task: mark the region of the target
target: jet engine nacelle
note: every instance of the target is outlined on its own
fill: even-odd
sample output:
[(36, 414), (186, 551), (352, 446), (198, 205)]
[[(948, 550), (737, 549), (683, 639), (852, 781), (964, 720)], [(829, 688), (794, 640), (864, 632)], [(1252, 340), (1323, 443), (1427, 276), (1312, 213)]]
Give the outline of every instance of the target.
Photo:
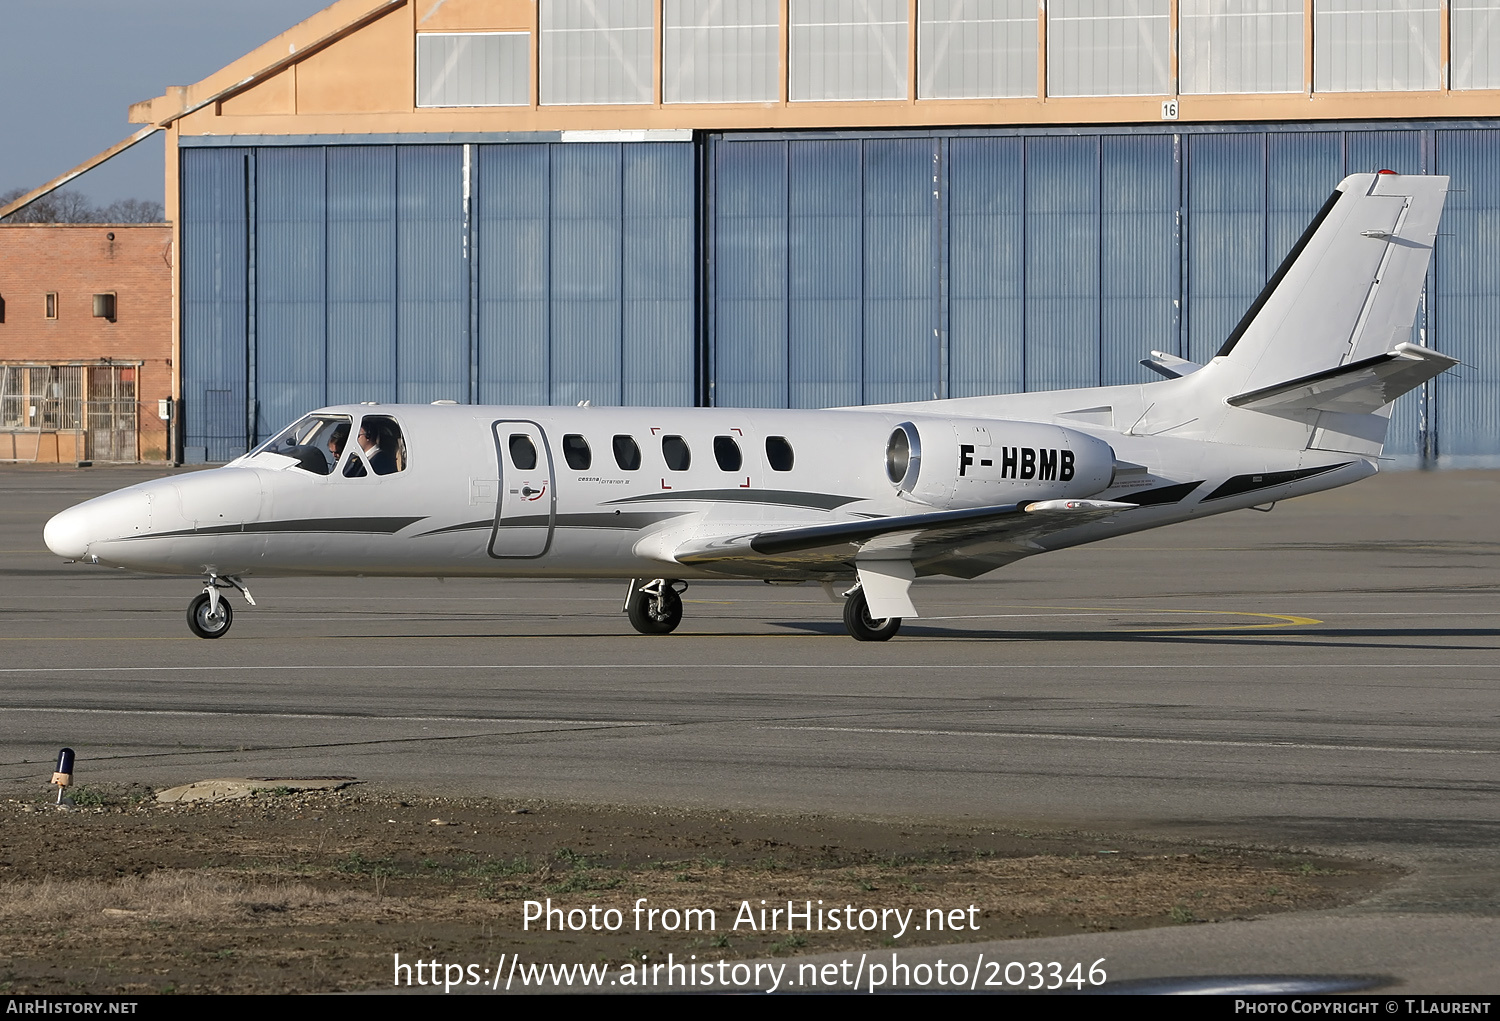
[(885, 469), (888, 480), (908, 498), (935, 508), (954, 509), (1046, 500), (1087, 498), (1106, 489), (1111, 482), (1115, 460), (1113, 449), (1102, 440), (1074, 430), (1046, 424), (985, 419), (924, 419), (901, 422), (891, 432), (887, 445)]

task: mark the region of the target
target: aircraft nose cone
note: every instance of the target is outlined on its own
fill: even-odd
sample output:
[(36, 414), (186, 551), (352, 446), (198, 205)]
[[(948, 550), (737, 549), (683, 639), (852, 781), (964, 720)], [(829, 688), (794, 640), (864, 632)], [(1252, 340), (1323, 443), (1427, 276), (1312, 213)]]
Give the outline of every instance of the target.
[(92, 538), (88, 512), (82, 507), (74, 507), (61, 512), (50, 519), (44, 528), (44, 542), (55, 554), (66, 559), (79, 560), (86, 556)]
[(76, 560), (103, 554), (102, 547), (113, 544), (114, 540), (139, 537), (149, 533), (151, 525), (151, 495), (141, 487), (133, 487), (87, 501), (54, 516), (45, 526), (44, 539), (51, 550), (63, 558)]

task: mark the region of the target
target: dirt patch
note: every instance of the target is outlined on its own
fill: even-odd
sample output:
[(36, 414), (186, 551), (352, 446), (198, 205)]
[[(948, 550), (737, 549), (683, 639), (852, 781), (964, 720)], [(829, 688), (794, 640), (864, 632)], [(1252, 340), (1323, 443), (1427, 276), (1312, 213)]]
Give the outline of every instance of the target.
[[(692, 956), (701, 961), (971, 941), (1203, 922), (1338, 905), (1362, 898), (1398, 875), (1384, 866), (1297, 854), (1173, 844), (1107, 835), (659, 809), (625, 810), (532, 802), (402, 797), (356, 786), (335, 792), (267, 788), (236, 802), (159, 805), (146, 787), (84, 787), (73, 792), (80, 808), (63, 814), (38, 801), (0, 804), (0, 993), (309, 992), (390, 988), (394, 956), (489, 966), (505, 953), (540, 962), (622, 962)], [(544, 919), (547, 902), (562, 914), (523, 927), (528, 901)], [(787, 901), (809, 918), (786, 919)]]

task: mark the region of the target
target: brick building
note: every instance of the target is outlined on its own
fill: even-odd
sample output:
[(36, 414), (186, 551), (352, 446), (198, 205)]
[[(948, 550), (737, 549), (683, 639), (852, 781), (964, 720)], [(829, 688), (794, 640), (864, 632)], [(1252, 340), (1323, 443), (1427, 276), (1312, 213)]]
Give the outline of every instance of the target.
[(168, 425), (159, 402), (172, 395), (172, 227), (165, 224), (0, 224), (0, 461), (162, 461), (170, 457)]

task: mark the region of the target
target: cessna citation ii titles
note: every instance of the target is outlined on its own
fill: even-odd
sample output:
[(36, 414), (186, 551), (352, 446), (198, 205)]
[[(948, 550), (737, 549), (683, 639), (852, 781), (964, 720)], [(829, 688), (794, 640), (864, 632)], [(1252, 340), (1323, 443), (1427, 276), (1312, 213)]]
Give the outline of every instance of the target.
[(630, 579), (624, 608), (637, 631), (663, 635), (678, 627), (687, 579), (726, 578), (821, 582), (832, 597), (843, 593), (846, 630), (859, 641), (886, 640), (916, 611), (909, 590), (914, 579), (937, 574), (972, 579), (1027, 556), (1343, 485), (1377, 472), (1393, 399), (1455, 365), (1457, 360), (1408, 342), (1449, 179), (1384, 172), (1349, 176), (1337, 188), (1217, 353), (1205, 366), (1157, 352), (1143, 362), (1167, 379), (1140, 384), (827, 410), (359, 405), (320, 409), (224, 467), (140, 484), (67, 509), (45, 526), (47, 546), (72, 561), (208, 579), (188, 611), (188, 625), (201, 638), (221, 637), (231, 626), (230, 588), (254, 605), (243, 579), (252, 575), (380, 575)]

